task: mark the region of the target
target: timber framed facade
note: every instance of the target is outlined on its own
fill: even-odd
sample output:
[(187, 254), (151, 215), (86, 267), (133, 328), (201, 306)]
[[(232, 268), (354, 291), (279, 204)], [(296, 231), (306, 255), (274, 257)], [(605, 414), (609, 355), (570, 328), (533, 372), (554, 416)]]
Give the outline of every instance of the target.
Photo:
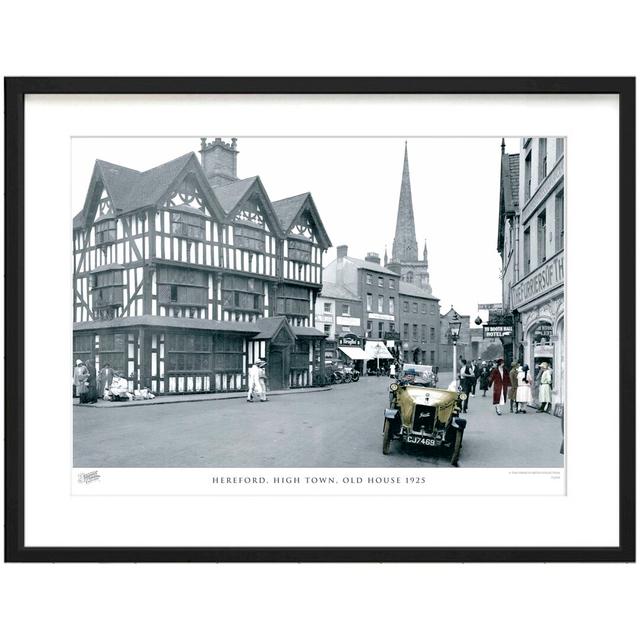
[(310, 193), (271, 202), (259, 176), (241, 180), (236, 177), (236, 139), (229, 144), (216, 137), (211, 143), (202, 138), (201, 163), (193, 152), (142, 173), (97, 159), (82, 210), (75, 216), (73, 225), (74, 357), (94, 360), (97, 371), (108, 362), (129, 380), (130, 389), (148, 388), (155, 393), (201, 393), (246, 390), (248, 369), (259, 357), (267, 360), (270, 389), (313, 385), (316, 373), (324, 367), (324, 333), (314, 328), (316, 299), (322, 287), (322, 255), (331, 244)]

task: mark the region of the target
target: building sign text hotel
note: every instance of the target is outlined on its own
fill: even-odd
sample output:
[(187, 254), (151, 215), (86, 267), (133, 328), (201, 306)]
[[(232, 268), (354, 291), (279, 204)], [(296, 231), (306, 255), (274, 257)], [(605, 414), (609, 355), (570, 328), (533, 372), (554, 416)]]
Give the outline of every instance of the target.
[(513, 308), (517, 308), (524, 304), (564, 284), (564, 252), (561, 252), (512, 287), (511, 303)]

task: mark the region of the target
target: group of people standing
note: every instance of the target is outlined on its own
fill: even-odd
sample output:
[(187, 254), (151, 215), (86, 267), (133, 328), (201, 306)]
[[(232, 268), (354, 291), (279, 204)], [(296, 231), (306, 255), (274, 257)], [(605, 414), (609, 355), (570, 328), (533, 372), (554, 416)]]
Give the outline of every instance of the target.
[(73, 371), (73, 384), (80, 404), (92, 404), (96, 403), (99, 397), (104, 397), (106, 391), (111, 389), (114, 381), (117, 375), (109, 363), (105, 363), (97, 375), (92, 361), (88, 360), (84, 362), (80, 359), (77, 359)]
[[(492, 400), (497, 415), (502, 415), (501, 408), (509, 400), (511, 413), (527, 413), (526, 408), (532, 401), (531, 385), (533, 381), (528, 364), (521, 365), (516, 361), (512, 362), (511, 369), (507, 371), (503, 359), (499, 358), (494, 362), (483, 362), (461, 360), (461, 365), (458, 376), (459, 384), (466, 397), (462, 404), (462, 411), (466, 413), (468, 409), (469, 398), (475, 396), (476, 386), (478, 382), (484, 398), (487, 391), (492, 387)], [(540, 366), (538, 394), (539, 407), (537, 412), (547, 412), (551, 406), (551, 386), (552, 382), (551, 371), (547, 362), (543, 362)]]

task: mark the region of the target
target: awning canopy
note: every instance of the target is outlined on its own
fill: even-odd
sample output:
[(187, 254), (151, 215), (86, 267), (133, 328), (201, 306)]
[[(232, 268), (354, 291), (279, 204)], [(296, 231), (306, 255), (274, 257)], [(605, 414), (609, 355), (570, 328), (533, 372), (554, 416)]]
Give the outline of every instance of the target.
[(365, 347), (366, 359), (393, 359), (392, 355), (384, 344), (383, 342), (375, 341), (367, 341)]
[(338, 349), (344, 353), (348, 357), (353, 360), (367, 360), (368, 356), (364, 350), (358, 347), (353, 347), (339, 346)]

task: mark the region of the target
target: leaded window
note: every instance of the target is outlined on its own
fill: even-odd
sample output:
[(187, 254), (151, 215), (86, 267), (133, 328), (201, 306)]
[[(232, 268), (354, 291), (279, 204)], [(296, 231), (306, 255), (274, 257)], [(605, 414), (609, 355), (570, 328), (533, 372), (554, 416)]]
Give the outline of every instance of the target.
[(196, 214), (192, 214), (180, 211), (171, 211), (171, 231), (174, 236), (195, 240), (204, 240), (205, 236), (205, 218)]
[(189, 307), (207, 306), (207, 296), (208, 276), (206, 272), (195, 269), (188, 269), (163, 265), (157, 267), (158, 301), (162, 304), (171, 304)]
[(262, 312), (263, 306), (263, 291), (262, 282), (254, 278), (249, 278), (233, 275), (226, 275), (223, 277), (222, 292), (222, 300), (223, 308), (227, 310), (233, 310)]
[(243, 338), (235, 336), (222, 334), (219, 334), (214, 337), (214, 369), (216, 373), (243, 373), (243, 357), (244, 353), (243, 346)]
[(263, 229), (240, 225), (234, 226), (234, 241), (235, 247), (261, 253), (265, 253), (265, 233)]
[(301, 240), (289, 239), (288, 242), (288, 255), (289, 259), (299, 262), (307, 263), (311, 262), (311, 250), (312, 246), (310, 243)]
[(277, 302), (277, 314), (282, 315), (308, 316), (310, 312), (309, 294), (307, 289), (303, 287), (298, 287), (290, 285), (282, 285), (279, 290)]
[(116, 240), (116, 235), (117, 223), (115, 219), (109, 219), (95, 223), (95, 240), (96, 246), (104, 245), (114, 243)]
[(207, 334), (195, 333), (168, 333), (166, 339), (166, 369), (173, 373), (207, 373), (211, 371), (212, 357), (211, 337)]

